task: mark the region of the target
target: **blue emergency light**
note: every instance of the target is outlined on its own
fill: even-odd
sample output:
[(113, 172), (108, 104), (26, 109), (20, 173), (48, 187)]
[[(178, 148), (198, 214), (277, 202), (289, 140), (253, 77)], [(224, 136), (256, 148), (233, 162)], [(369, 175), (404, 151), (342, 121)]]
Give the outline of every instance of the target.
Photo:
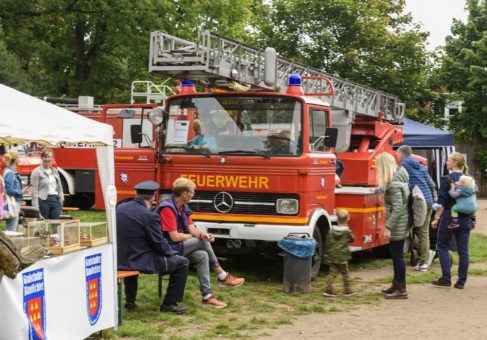
[(286, 93), (288, 94), (302, 96), (304, 95), (302, 85), (302, 80), (299, 74), (291, 74), (288, 79), (288, 85)]
[(302, 86), (302, 82), (301, 78), (299, 74), (291, 74), (288, 79), (288, 86)]

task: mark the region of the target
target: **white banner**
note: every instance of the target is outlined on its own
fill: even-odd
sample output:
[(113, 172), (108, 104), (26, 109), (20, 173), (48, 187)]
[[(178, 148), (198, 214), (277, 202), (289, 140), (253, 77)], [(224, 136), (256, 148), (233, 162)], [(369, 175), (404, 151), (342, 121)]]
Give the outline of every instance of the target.
[(96, 332), (108, 328), (114, 327), (116, 323), (116, 290), (113, 266), (113, 244), (103, 245), (39, 261), (18, 274), (15, 281), (4, 276), (0, 285), (0, 339), (48, 339), (52, 340), (61, 339), (83, 339)]

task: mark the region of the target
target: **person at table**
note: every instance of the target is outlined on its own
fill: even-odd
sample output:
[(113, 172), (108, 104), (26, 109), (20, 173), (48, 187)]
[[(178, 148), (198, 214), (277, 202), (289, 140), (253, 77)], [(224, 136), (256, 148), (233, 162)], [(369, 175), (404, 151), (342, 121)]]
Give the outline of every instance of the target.
[(52, 150), (44, 149), (41, 153), (42, 164), (33, 170), (31, 177), (32, 201), (32, 206), (38, 208), (41, 216), (46, 219), (57, 219), (61, 215), (64, 201), (64, 195), (60, 176), (58, 170), (52, 166), (53, 156)]

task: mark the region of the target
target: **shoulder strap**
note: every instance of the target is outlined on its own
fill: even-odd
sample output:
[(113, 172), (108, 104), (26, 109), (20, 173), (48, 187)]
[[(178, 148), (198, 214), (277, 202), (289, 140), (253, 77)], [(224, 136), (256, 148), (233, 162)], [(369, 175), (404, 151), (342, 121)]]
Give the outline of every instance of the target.
[(455, 182), (453, 178), (452, 179), (451, 175), (446, 175), (442, 177), (448, 182), (446, 183), (450, 184)]

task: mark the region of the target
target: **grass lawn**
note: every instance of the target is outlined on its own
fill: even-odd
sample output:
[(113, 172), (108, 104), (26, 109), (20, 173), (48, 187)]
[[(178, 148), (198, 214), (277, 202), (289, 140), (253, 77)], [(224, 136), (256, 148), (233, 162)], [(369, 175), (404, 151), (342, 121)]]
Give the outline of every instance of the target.
[[(383, 299), (380, 293), (371, 293), (361, 288), (362, 282), (354, 282), (354, 286), (359, 289), (359, 295), (352, 297), (340, 297), (326, 300), (321, 294), (324, 289), (326, 276), (326, 269), (312, 282), (310, 294), (287, 294), (283, 292), (282, 273), (282, 260), (278, 258), (270, 258), (257, 255), (221, 259), (222, 266), (236, 276), (242, 276), (246, 278), (245, 286), (234, 289), (218, 288), (214, 274), (212, 280), (215, 295), (230, 306), (223, 310), (201, 307), (200, 300), (199, 285), (194, 268), (189, 274), (183, 303), (189, 307), (189, 314), (178, 316), (159, 312), (160, 300), (157, 295), (157, 275), (141, 275), (139, 280), (138, 307), (136, 311), (123, 311), (123, 325), (116, 330), (107, 330), (103, 332), (104, 338), (151, 339), (200, 339), (220, 337), (254, 338), (267, 336), (266, 330), (292, 323), (297, 316), (313, 313), (327, 314), (351, 309), (358, 305), (369, 304), (376, 304)], [(391, 266), (391, 260), (371, 252), (356, 254), (350, 264), (351, 271), (357, 271)], [(471, 244), (471, 262), (487, 262), (487, 236), (472, 233)], [(102, 221), (106, 219), (104, 212), (90, 211), (69, 212), (74, 217), (86, 221)], [(408, 283), (428, 283), (440, 275), (436, 272), (429, 272), (419, 276), (408, 275)], [(472, 269), (470, 274), (487, 276), (487, 269)], [(390, 277), (378, 279), (375, 283), (390, 282)], [(5, 222), (0, 222), (0, 230), (5, 228)], [(167, 276), (165, 276), (163, 286), (167, 287)], [(340, 289), (340, 280), (335, 285)]]

